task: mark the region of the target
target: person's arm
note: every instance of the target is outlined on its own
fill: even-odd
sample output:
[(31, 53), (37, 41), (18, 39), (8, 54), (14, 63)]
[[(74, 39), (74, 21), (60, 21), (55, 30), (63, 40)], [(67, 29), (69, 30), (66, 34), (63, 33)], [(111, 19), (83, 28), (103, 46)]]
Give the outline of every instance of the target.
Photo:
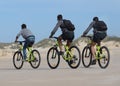
[(16, 42), (21, 34), (21, 30), (17, 35), (15, 39), (15, 43)]
[(86, 35), (92, 28), (95, 23), (94, 21), (92, 22), (91, 22), (87, 29), (83, 32), (83, 35)]
[(56, 25), (52, 31), (50, 36), (49, 37), (49, 38), (53, 36), (58, 29), (62, 23), (62, 21), (58, 21)]

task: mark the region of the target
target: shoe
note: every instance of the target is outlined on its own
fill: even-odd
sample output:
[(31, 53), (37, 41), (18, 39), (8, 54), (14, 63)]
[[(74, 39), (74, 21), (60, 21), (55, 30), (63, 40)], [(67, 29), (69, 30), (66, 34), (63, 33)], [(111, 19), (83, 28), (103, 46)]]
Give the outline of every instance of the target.
[(60, 50), (59, 55), (64, 55), (64, 53), (65, 52), (61, 51)]
[(93, 60), (91, 64), (91, 65), (95, 65), (96, 64), (96, 60)]
[(32, 58), (31, 61), (34, 62), (38, 62), (38, 59), (36, 58)]
[(75, 62), (72, 60), (70, 60), (69, 63), (72, 64)]
[(27, 62), (26, 59), (22, 59), (23, 62)]
[(73, 57), (74, 61), (78, 60), (78, 57), (77, 59), (75, 55), (73, 55)]
[(25, 62), (27, 62), (27, 59), (26, 61), (27, 57), (23, 57), (22, 61)]
[(24, 59), (29, 62), (31, 60), (28, 58)]

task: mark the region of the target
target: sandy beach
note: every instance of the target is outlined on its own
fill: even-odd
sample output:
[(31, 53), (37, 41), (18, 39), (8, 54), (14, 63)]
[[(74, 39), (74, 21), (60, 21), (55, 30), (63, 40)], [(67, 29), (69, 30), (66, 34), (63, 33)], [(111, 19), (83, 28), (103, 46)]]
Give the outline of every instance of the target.
[[(26, 62), (23, 67), (22, 69), (18, 70), (14, 68), (12, 61), (12, 53), (11, 55), (3, 56), (0, 57), (0, 85), (3, 86), (119, 86), (120, 84), (120, 47), (111, 47), (110, 45), (110, 49), (109, 47), (111, 57), (109, 66), (105, 69), (101, 69), (98, 65), (97, 63), (96, 65), (89, 67), (91, 68), (84, 68), (81, 61), (81, 63), (80, 66), (76, 69), (71, 69), (63, 59), (61, 57), (61, 61), (59, 67), (56, 69), (50, 69), (47, 63), (46, 58), (48, 48), (44, 49), (39, 49), (39, 51), (41, 54), (41, 63), (39, 68), (37, 69), (33, 69), (30, 65), (30, 64)], [(82, 49), (80, 46), (80, 50), (82, 51)]]

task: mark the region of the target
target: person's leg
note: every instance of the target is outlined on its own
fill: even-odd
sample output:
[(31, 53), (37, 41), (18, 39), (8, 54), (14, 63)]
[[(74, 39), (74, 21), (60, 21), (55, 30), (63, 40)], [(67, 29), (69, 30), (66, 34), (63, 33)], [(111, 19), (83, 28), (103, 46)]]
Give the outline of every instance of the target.
[(60, 52), (65, 52), (63, 50), (62, 41), (62, 37), (61, 34), (58, 38), (58, 42), (60, 50)]
[(71, 41), (67, 40), (67, 42), (66, 46), (70, 47), (71, 43)]
[(91, 65), (95, 65), (96, 63), (96, 57), (95, 52), (96, 52), (95, 48), (94, 48), (98, 40), (98, 34), (96, 32), (93, 36), (93, 40), (91, 44), (91, 51), (93, 59), (92, 63), (91, 64)]
[(93, 42), (91, 44), (91, 51), (92, 55), (93, 59), (92, 57), (92, 61), (91, 65), (95, 65), (96, 63), (95, 53), (96, 51), (94, 47), (95, 47), (96, 43), (94, 42)]
[(23, 58), (26, 59), (27, 57), (26, 53), (26, 49), (28, 44), (27, 45), (27, 41), (26, 41), (23, 47)]
[(91, 45), (91, 50), (93, 58), (94, 61), (95, 59), (95, 51), (96, 53), (94, 46), (95, 48), (96, 43), (94, 42), (92, 42)]

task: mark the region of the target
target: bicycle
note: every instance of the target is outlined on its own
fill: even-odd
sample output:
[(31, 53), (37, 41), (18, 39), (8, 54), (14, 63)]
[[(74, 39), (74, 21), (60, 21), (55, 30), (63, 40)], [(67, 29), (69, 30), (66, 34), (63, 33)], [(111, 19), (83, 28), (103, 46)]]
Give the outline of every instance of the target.
[(31, 66), (31, 67), (35, 69), (39, 67), (41, 61), (41, 57), (39, 52), (37, 52), (39, 51), (31, 48), (33, 47), (27, 47), (27, 60), (24, 60), (22, 50), (23, 52), (23, 43), (26, 41), (17, 41), (19, 49), (18, 47), (18, 50), (14, 53), (13, 58), (13, 63), (15, 68), (17, 69), (21, 69), (23, 65), (24, 62), (29, 62)]
[[(77, 46), (71, 46), (69, 49), (68, 46), (65, 45), (65, 44), (63, 44), (65, 51), (63, 55), (61, 55), (64, 60), (68, 63), (69, 67), (73, 68), (73, 69), (77, 68), (80, 64), (81, 59), (81, 55), (80, 51)], [(58, 43), (58, 37), (53, 37), (51, 38), (55, 39), (55, 45), (48, 50), (47, 57), (47, 62), (50, 68), (53, 69), (57, 68), (60, 62), (60, 56), (59, 52), (60, 52), (58, 48), (59, 44)]]
[[(109, 50), (106, 46), (102, 46), (96, 45), (96, 49), (95, 58), (98, 62), (99, 66), (104, 69), (105, 68), (109, 65), (110, 59), (110, 55)], [(84, 36), (82, 37), (87, 37), (89, 39), (87, 44), (84, 48), (82, 52), (82, 60), (83, 66), (87, 68), (91, 65), (92, 59), (92, 54), (90, 46), (91, 48), (91, 45), (90, 45), (92, 41), (92, 37), (90, 36)]]

